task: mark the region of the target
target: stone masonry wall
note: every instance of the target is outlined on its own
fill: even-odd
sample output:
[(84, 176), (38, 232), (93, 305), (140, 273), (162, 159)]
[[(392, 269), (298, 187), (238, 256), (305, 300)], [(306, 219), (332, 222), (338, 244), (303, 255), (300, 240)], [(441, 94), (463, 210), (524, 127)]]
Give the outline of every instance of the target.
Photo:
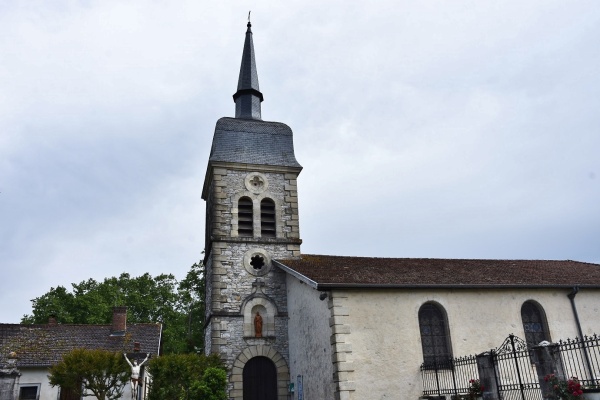
[[(286, 277), (284, 272), (273, 266), (271, 260), (300, 256), (296, 173), (242, 170), (218, 167), (212, 169), (213, 174), (208, 191), (208, 209), (212, 215), (207, 216), (207, 243), (211, 243), (207, 265), (207, 313), (206, 346), (207, 352), (219, 353), (230, 372), (229, 392), (230, 398), (237, 399), (242, 393), (242, 384), (240, 372), (249, 356), (257, 356), (262, 352), (272, 358), (278, 369), (278, 396), (285, 399), (289, 378), (288, 323)], [(253, 203), (253, 237), (238, 237), (238, 205), (240, 197), (249, 197)], [(275, 204), (276, 237), (261, 237), (261, 200), (269, 197)], [(251, 304), (263, 304), (267, 306), (261, 314), (268, 310), (275, 315), (263, 315), (263, 334), (270, 325), (269, 334), (258, 338), (248, 334), (250, 321), (243, 321), (249, 317)], [(264, 265), (259, 268), (249, 262), (258, 254), (264, 261)]]
[[(293, 173), (277, 173), (267, 172), (263, 174), (268, 183), (268, 187), (264, 192), (254, 193), (248, 190), (245, 184), (246, 177), (252, 172), (219, 168), (214, 168), (213, 173), (213, 180), (209, 189), (210, 196), (214, 202), (212, 206), (214, 215), (212, 219), (207, 219), (211, 224), (209, 230), (214, 237), (236, 237), (237, 219), (237, 200), (242, 196), (250, 197), (256, 202), (263, 198), (268, 197), (275, 201), (278, 213), (277, 217), (278, 231), (278, 238), (299, 238), (299, 231), (297, 185), (297, 175)], [(255, 237), (260, 237), (260, 229), (255, 230)]]
[[(237, 356), (246, 345), (254, 345), (257, 341), (268, 343), (277, 349), (287, 361), (288, 356), (287, 347), (287, 318), (286, 277), (284, 272), (272, 266), (267, 274), (259, 277), (251, 275), (243, 266), (243, 257), (248, 250), (255, 248), (257, 244), (229, 243), (220, 242), (214, 244), (212, 252), (212, 285), (213, 289), (210, 301), (212, 313), (221, 317), (213, 317), (211, 350), (227, 356), (223, 359), (229, 367)], [(275, 326), (276, 334), (275, 338), (244, 338), (243, 331), (243, 314), (242, 305), (248, 297), (257, 292), (257, 287), (252, 285), (257, 281), (264, 284), (263, 293), (274, 302), (277, 312), (275, 319)], [(281, 246), (257, 246), (270, 254), (272, 258), (287, 256), (288, 251), (285, 245)]]

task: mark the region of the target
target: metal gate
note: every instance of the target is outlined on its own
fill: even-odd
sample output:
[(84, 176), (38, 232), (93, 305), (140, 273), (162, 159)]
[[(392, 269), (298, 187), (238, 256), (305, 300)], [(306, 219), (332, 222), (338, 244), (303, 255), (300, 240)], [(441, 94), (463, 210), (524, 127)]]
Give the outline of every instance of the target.
[(492, 353), (496, 383), (499, 398), (506, 400), (542, 400), (542, 394), (534, 360), (533, 352), (528, 348), (525, 341), (511, 334), (505, 340), (501, 346), (491, 352)]

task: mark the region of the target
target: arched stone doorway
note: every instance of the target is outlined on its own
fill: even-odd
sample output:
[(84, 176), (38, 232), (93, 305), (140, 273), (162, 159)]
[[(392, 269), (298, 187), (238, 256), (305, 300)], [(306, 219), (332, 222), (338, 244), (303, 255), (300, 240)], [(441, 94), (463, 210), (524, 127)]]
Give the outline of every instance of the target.
[[(270, 346), (266, 345), (248, 346), (242, 351), (234, 362), (230, 379), (233, 384), (233, 389), (230, 393), (230, 398), (234, 400), (245, 400), (244, 390), (246, 387), (246, 374), (251, 374), (251, 370), (255, 370), (255, 367), (262, 368), (258, 364), (250, 369), (246, 373), (246, 365), (265, 362), (265, 360), (271, 363), (270, 365), (275, 368), (276, 396), (272, 399), (283, 400), (288, 400), (289, 369), (286, 361), (280, 353)], [(263, 368), (269, 368), (266, 363), (264, 363)], [(269, 375), (272, 376), (272, 372), (268, 372)], [(271, 397), (264, 397), (266, 399), (271, 399)], [(263, 359), (258, 361), (252, 360)], [(262, 400), (262, 397), (257, 397)]]
[(245, 365), (243, 371), (243, 400), (277, 400), (277, 374), (275, 364), (267, 357), (260, 356), (250, 359)]

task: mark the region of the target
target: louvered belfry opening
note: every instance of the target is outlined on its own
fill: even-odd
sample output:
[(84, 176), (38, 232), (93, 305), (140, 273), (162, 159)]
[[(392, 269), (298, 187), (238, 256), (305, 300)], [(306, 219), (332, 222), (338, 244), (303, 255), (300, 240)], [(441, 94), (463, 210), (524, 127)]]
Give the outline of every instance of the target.
[(253, 237), (253, 204), (251, 199), (247, 197), (243, 197), (239, 199), (238, 208), (238, 235), (246, 237)]
[(275, 211), (275, 203), (270, 199), (266, 198), (261, 201), (261, 237), (276, 237)]

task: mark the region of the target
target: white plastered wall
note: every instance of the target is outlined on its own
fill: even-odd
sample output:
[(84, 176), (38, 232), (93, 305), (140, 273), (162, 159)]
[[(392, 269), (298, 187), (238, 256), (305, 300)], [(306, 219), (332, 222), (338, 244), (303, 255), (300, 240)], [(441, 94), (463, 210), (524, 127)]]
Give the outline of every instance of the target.
[[(40, 400), (54, 400), (59, 398), (60, 388), (50, 386), (48, 377), (49, 369), (45, 368), (20, 368), (19, 370), (22, 374), (19, 381), (19, 386), (26, 386), (38, 384), (40, 385), (40, 390), (38, 398)], [(131, 390), (129, 382), (125, 384), (123, 393), (121, 397), (122, 400), (131, 399)], [(85, 399), (93, 400), (97, 397), (91, 396), (86, 396)]]
[[(291, 381), (297, 385), (297, 376), (302, 374), (304, 399), (334, 400), (333, 369), (330, 339), (331, 331), (329, 324), (330, 316), (327, 299), (319, 300), (320, 292), (301, 282), (289, 274), (287, 280), (288, 297), (290, 372)], [(297, 398), (298, 386), (296, 392), (293, 399)]]
[[(349, 399), (377, 399), (418, 398), (422, 392), (419, 367), (423, 360), (418, 321), (418, 310), (424, 302), (433, 301), (444, 307), (447, 314), (453, 353), (455, 357), (479, 353), (500, 346), (505, 338), (512, 333), (524, 339), (524, 333), (520, 313), (521, 305), (528, 300), (534, 300), (544, 308), (552, 340), (571, 338), (578, 335), (570, 301), (567, 297), (568, 290), (389, 290), (370, 290), (332, 291), (332, 299), (340, 298), (343, 305), (348, 334), (344, 335), (344, 348), (348, 350), (347, 359), (351, 361), (353, 372), (347, 375), (352, 381), (345, 385)], [(584, 334), (600, 333), (600, 291), (582, 290), (575, 299)]]
[(19, 380), (19, 386), (27, 386), (31, 385), (40, 384), (40, 388), (39, 399), (58, 399), (59, 388), (50, 386), (48, 378), (48, 369), (40, 368), (21, 368), (20, 371), (22, 375)]

